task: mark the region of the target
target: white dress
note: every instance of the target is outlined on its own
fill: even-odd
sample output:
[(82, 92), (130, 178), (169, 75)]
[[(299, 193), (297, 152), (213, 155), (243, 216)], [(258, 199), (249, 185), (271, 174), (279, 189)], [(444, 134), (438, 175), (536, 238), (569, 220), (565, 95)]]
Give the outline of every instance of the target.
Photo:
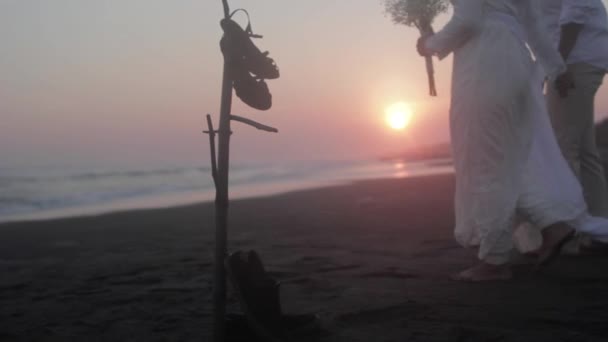
[[(546, 77), (553, 78), (565, 69), (565, 65), (544, 31), (537, 1), (523, 0), (454, 0), (454, 16), (443, 29), (427, 41), (426, 47), (441, 58), (453, 52), (454, 60), (450, 117), (451, 134), (456, 173), (455, 211), (456, 215), (455, 238), (463, 246), (479, 246), (479, 258), (489, 263), (500, 264), (507, 262), (513, 247), (513, 226), (522, 218), (537, 227), (545, 227), (558, 222), (569, 222), (578, 229), (591, 233), (598, 239), (608, 241), (608, 221), (588, 217), (580, 185), (568, 167), (557, 145), (549, 120), (541, 88), (542, 80)], [(537, 63), (533, 60), (530, 50), (534, 53)]]

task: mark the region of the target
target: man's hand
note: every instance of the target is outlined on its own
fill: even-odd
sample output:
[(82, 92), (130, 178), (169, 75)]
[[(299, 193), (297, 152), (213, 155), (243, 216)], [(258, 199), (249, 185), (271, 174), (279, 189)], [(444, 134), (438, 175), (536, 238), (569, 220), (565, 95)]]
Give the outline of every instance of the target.
[(427, 39), (431, 37), (433, 35), (424, 35), (419, 38), (417, 42), (417, 50), (420, 56), (425, 57), (431, 56), (432, 54), (426, 47), (426, 43)]
[(554, 84), (561, 98), (565, 98), (567, 97), (570, 90), (575, 88), (575, 84), (573, 76), (571, 72), (567, 71), (557, 77)]

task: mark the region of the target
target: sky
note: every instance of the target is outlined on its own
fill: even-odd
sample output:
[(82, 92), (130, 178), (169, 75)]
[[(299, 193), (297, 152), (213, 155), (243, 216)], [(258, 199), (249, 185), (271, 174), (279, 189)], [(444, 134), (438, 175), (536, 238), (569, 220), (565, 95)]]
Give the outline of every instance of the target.
[[(219, 110), (222, 60), (218, 44), (222, 32), (218, 23), (223, 14), (220, 0), (1, 0), (0, 5), (0, 167), (55, 164), (84, 165), (115, 164), (209, 164), (208, 139), (201, 132), (205, 128), (205, 114), (210, 113), (217, 120)], [(271, 110), (262, 112), (247, 108), (235, 96), (233, 114), (249, 117), (278, 128), (280, 134), (267, 134), (234, 122), (231, 148), (232, 160), (245, 162), (288, 160), (363, 159), (392, 154), (409, 147), (448, 141), (448, 119), (451, 58), (435, 63), (439, 97), (429, 98), (424, 61), (414, 52), (417, 33), (414, 29), (395, 25), (384, 15), (381, 0), (318, 0), (296, 1), (262, 0), (233, 0), (231, 8), (246, 7), (250, 14), (254, 31), (265, 36), (256, 42), (262, 50), (269, 50), (281, 70), (281, 79), (268, 81), (274, 104)], [(396, 102), (406, 102), (413, 108), (411, 124), (403, 131), (390, 130), (384, 121), (384, 109)], [(608, 114), (608, 87), (603, 87), (598, 96), (597, 112)], [(245, 15), (237, 14), (234, 18), (242, 24), (246, 23)], [(449, 17), (445, 14), (436, 21), (439, 28)]]

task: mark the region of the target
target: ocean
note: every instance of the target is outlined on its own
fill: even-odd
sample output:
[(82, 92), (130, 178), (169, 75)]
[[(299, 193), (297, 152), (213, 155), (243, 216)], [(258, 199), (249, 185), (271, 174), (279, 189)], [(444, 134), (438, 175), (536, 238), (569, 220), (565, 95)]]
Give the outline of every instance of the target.
[[(127, 168), (123, 167), (87, 169), (61, 166), (48, 167), (0, 168), (0, 222), (47, 219), (86, 215), (93, 215), (123, 210), (157, 208), (188, 204), (213, 200), (215, 191), (209, 167), (186, 166), (182, 167), (165, 167)], [(272, 195), (291, 191), (346, 183), (358, 180), (384, 178), (400, 178), (453, 172), (452, 161), (445, 159), (416, 162), (378, 161), (358, 161), (249, 164), (233, 164), (230, 170), (230, 198), (235, 199)]]

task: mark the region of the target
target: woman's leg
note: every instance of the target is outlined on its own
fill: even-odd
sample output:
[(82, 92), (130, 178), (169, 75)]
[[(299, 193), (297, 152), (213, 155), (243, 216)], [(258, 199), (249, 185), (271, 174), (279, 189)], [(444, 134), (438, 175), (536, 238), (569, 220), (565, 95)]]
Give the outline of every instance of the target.
[(501, 280), (510, 278), (511, 274), (508, 263), (514, 248), (513, 239), (513, 228), (518, 199), (522, 191), (522, 175), (529, 152), (530, 144), (530, 127), (529, 118), (524, 115), (524, 99), (515, 98), (521, 101), (514, 101), (504, 104), (498, 101), (469, 104), (464, 104), (458, 111), (472, 116), (475, 120), (452, 120), (452, 135), (456, 172), (456, 240), (465, 247), (479, 246), (478, 258), (480, 262), (460, 273), (455, 279), (472, 281)]
[(511, 230), (507, 229), (503, 233), (496, 236), (492, 241), (487, 238), (482, 241), (478, 256), (481, 260), (476, 264), (453, 277), (455, 280), (477, 282), (499, 280), (507, 280), (512, 278), (510, 259), (514, 248)]
[[(451, 116), (450, 117), (452, 145), (456, 172), (456, 194), (455, 203), (456, 219), (455, 236), (457, 241), (465, 247), (479, 246), (478, 263), (460, 273), (455, 279), (472, 281), (503, 280), (511, 277), (509, 261), (513, 247), (513, 218), (516, 212), (518, 199), (522, 191), (522, 173), (529, 153), (532, 131), (528, 101), (530, 95), (526, 89), (532, 64), (526, 51), (514, 49), (506, 52), (499, 40), (504, 39), (505, 44), (510, 44), (513, 37), (499, 30), (488, 35), (484, 34), (478, 41), (455, 53)], [(500, 61), (503, 68), (496, 69), (496, 61)]]
[[(455, 238), (460, 244), (466, 247), (479, 246), (478, 258), (480, 262), (458, 274), (455, 279), (469, 281), (506, 280), (512, 277), (508, 264), (513, 248), (513, 222), (516, 212), (517, 200), (521, 191), (521, 175), (527, 156), (528, 145), (524, 133), (522, 138), (518, 133), (526, 130), (526, 120), (514, 114), (517, 106), (503, 106), (491, 104), (478, 108), (466, 108), (462, 111), (468, 114), (482, 110), (483, 114), (477, 114), (475, 122), (466, 122), (466, 129), (459, 129), (464, 120), (452, 122), (453, 142), (456, 172), (456, 196), (455, 200), (456, 218)], [(508, 128), (524, 126), (519, 132), (514, 132)]]

